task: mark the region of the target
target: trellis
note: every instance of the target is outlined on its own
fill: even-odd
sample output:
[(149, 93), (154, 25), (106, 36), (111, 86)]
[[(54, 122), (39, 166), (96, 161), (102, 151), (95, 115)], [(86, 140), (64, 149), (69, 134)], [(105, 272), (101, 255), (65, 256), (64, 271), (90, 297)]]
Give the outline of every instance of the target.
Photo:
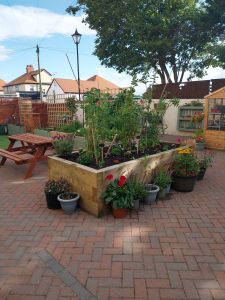
[(20, 122), (23, 126), (25, 123), (25, 119), (26, 119), (28, 115), (33, 113), (32, 108), (32, 101), (30, 100), (19, 100), (19, 110), (20, 118)]
[(48, 103), (47, 107), (48, 117), (48, 126), (52, 128), (55, 128), (63, 125), (70, 124), (73, 120), (73, 116), (71, 112), (67, 109), (65, 103)]

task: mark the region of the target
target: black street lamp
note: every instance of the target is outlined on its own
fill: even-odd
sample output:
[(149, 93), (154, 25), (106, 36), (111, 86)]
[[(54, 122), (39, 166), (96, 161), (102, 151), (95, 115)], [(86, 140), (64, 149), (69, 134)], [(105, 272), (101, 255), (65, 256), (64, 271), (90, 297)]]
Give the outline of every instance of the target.
[(82, 35), (79, 32), (78, 34), (77, 28), (75, 32), (72, 36), (73, 39), (75, 44), (76, 44), (77, 56), (77, 63), (78, 79), (78, 87), (79, 97), (79, 101), (81, 101), (80, 94), (80, 79), (79, 64), (79, 59), (78, 46), (80, 42), (81, 38)]

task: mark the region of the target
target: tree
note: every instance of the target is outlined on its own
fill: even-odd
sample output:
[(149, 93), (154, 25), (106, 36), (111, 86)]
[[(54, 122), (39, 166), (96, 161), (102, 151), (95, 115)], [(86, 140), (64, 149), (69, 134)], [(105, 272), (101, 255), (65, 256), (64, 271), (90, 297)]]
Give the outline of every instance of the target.
[(189, 70), (191, 78), (192, 76), (202, 77), (209, 66), (220, 66), (220, 61), (213, 48), (218, 45), (220, 36), (224, 33), (224, 15), (225, 7), (224, 0), (137, 0), (123, 0), (119, 1), (105, 0), (77, 0), (77, 6), (71, 6), (66, 10), (70, 13), (75, 15), (81, 9), (85, 14), (84, 22), (89, 24), (90, 28), (94, 29), (97, 33), (95, 54), (97, 55), (103, 65), (109, 67), (113, 67), (120, 72), (126, 72), (132, 76), (140, 74), (147, 79), (152, 72), (159, 74), (162, 83), (169, 82), (176, 82), (180, 83), (183, 79), (185, 73)]

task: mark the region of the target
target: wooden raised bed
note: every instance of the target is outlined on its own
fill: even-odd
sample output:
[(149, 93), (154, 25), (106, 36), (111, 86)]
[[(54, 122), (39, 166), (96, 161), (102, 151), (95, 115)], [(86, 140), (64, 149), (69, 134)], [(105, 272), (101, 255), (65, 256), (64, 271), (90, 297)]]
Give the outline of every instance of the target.
[(98, 170), (85, 166), (54, 156), (48, 158), (48, 163), (49, 179), (57, 179), (61, 177), (66, 178), (71, 183), (73, 190), (77, 192), (81, 195), (80, 206), (85, 210), (98, 217), (106, 214), (107, 210), (102, 198), (102, 193), (106, 190), (107, 182), (105, 179), (108, 174), (113, 174), (115, 179), (124, 174), (127, 178), (132, 174), (139, 180), (146, 183), (150, 182), (154, 170), (163, 167), (168, 168), (171, 164), (177, 152), (176, 148), (167, 151), (123, 163)]

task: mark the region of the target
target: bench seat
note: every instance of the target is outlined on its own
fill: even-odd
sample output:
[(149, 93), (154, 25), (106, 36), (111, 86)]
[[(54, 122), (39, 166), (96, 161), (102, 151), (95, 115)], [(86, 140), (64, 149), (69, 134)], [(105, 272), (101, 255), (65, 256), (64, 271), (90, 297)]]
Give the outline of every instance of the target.
[(12, 160), (13, 161), (17, 164), (21, 164), (26, 163), (29, 159), (28, 157), (24, 157), (23, 155), (15, 153), (16, 152), (11, 152), (4, 149), (0, 149), (0, 155), (3, 159), (1, 163), (2, 164), (3, 164), (3, 160), (8, 159)]

